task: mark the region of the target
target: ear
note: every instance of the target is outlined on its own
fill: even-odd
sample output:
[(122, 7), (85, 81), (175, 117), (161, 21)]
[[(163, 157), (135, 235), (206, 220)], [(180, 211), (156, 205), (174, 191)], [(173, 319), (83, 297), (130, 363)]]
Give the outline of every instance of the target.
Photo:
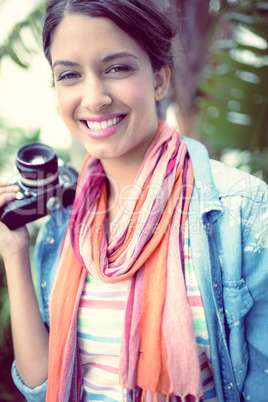
[(171, 72), (170, 73), (170, 69), (168, 66), (164, 66), (159, 70), (154, 72), (154, 81), (155, 99), (156, 101), (160, 101), (165, 95), (168, 89), (169, 85)]

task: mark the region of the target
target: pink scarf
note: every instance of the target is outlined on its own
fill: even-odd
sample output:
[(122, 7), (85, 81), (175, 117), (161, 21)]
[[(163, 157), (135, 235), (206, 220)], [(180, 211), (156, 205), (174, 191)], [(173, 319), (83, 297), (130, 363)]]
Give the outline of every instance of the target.
[(194, 401), (202, 396), (202, 390), (197, 349), (193, 329), (192, 314), (187, 301), (183, 270), (184, 266), (183, 240), (185, 227), (194, 180), (192, 167), (185, 144), (174, 129), (169, 127), (164, 123), (160, 123), (158, 132), (147, 152), (136, 179), (135, 191), (131, 199), (114, 222), (117, 227), (108, 244), (106, 235), (107, 199), (105, 175), (100, 161), (88, 156), (85, 161), (81, 172), (69, 230), (66, 237), (51, 300), (51, 326), (47, 401), (78, 401), (81, 389), (81, 367), (76, 336), (78, 307), (87, 272), (105, 282), (113, 283), (130, 279), (130, 284), (127, 296), (124, 328), (122, 336), (120, 360), (120, 384), (128, 390), (128, 400), (142, 401), (147, 392), (153, 393), (168, 400), (178, 397), (187, 397)]

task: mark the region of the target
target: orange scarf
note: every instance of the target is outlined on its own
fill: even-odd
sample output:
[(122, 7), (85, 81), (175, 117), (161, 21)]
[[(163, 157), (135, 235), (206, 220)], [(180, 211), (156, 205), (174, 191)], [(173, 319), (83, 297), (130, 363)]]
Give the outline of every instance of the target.
[[(65, 241), (51, 298), (51, 323), (47, 401), (79, 401), (82, 377), (76, 334), (77, 328), (77, 313), (81, 294), (87, 272), (101, 280), (112, 283), (130, 279), (126, 305), (124, 328), (122, 336), (120, 360), (120, 384), (128, 390), (128, 400), (142, 400), (146, 391), (163, 394), (167, 397), (192, 395), (194, 401), (202, 396), (199, 362), (193, 329), (192, 316), (187, 300), (183, 273), (184, 267), (183, 247), (185, 222), (187, 218), (194, 180), (192, 167), (184, 141), (180, 139), (176, 131), (164, 123), (160, 123), (158, 132), (147, 152), (137, 177), (135, 190), (136, 198), (132, 197), (126, 209), (117, 218), (115, 223), (120, 224), (120, 235), (112, 235), (108, 244), (106, 233), (106, 217), (107, 199), (105, 175), (100, 161), (88, 156), (84, 162), (80, 175), (70, 226)], [(137, 196), (137, 188), (141, 190)]]

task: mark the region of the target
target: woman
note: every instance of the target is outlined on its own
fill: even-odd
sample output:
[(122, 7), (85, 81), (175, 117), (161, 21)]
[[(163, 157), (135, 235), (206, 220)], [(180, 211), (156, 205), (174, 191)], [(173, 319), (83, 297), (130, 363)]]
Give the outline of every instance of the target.
[[(267, 247), (268, 195), (267, 186), (256, 178), (228, 168), (217, 162), (210, 162), (203, 146), (195, 141), (179, 137), (175, 129), (157, 121), (157, 104), (166, 94), (170, 80), (172, 28), (163, 13), (152, 1), (110, 0), (52, 0), (48, 6), (43, 33), (44, 51), (52, 69), (61, 115), (67, 127), (86, 149), (88, 153), (81, 170), (76, 197), (70, 217), (68, 210), (54, 214), (41, 232), (36, 251), (40, 293), (40, 315), (31, 280), (27, 232), (25, 228), (11, 232), (1, 223), (0, 249), (4, 259), (9, 287), (15, 355), (16, 360), (12, 369), (13, 379), (29, 401), (121, 401), (180, 401), (215, 401), (266, 400), (268, 388), (267, 321), (268, 300)], [(1, 186), (1, 205), (16, 195), (17, 188)]]

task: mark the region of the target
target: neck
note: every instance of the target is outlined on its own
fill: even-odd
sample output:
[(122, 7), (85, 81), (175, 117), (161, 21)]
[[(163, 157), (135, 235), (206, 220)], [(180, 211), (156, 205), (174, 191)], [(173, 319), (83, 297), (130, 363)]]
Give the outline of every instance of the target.
[[(102, 159), (101, 161), (108, 180), (109, 190), (108, 198), (109, 216), (110, 221), (113, 220), (120, 209), (125, 203), (129, 197), (139, 170), (142, 164), (146, 153), (155, 135), (135, 149), (132, 149), (131, 152), (125, 154), (117, 158), (109, 159)], [(155, 134), (157, 131), (157, 126), (155, 129)]]
[(134, 158), (121, 158), (105, 160), (102, 160), (102, 164), (107, 177), (109, 188), (108, 198), (109, 218), (110, 221), (113, 221), (115, 217), (129, 197), (134, 184), (145, 154), (147, 149), (143, 151), (145, 152), (139, 151), (138, 157)]
[(109, 196), (113, 197), (116, 193), (124, 191), (128, 187), (132, 187), (134, 183), (140, 168), (143, 162), (146, 153), (150, 145), (152, 140), (145, 143), (134, 151), (133, 151), (118, 158), (110, 159), (105, 159), (101, 160), (105, 173), (106, 173), (109, 185)]
[(104, 161), (103, 166), (108, 180), (109, 190), (108, 196), (109, 218), (110, 221), (114, 220), (115, 217), (126, 200), (130, 193), (142, 162), (139, 165), (130, 163), (126, 164), (116, 163), (119, 161)]

